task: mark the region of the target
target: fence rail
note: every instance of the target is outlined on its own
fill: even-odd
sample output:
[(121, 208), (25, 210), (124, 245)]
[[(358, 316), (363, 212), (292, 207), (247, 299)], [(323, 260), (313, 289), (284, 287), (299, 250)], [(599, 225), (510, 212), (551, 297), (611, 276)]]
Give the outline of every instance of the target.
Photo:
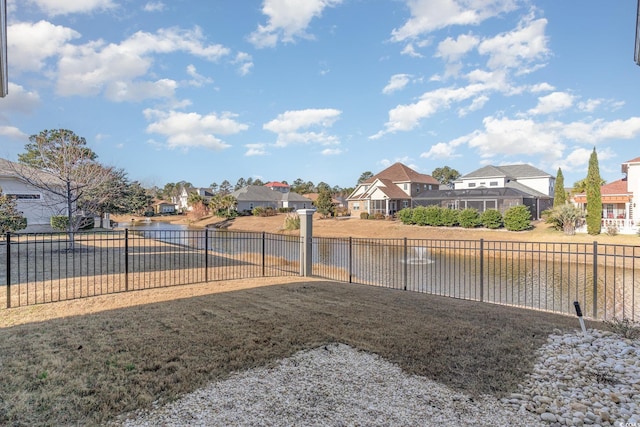
[[(624, 318), (640, 320), (640, 272), (640, 246), (580, 243), (513, 242), (478, 240), (388, 239), (336, 238), (313, 237), (312, 242), (312, 275), (337, 281), (364, 284), (568, 314), (574, 313), (573, 301), (579, 301), (587, 316), (597, 319)], [(303, 241), (300, 237), (275, 234), (210, 230), (186, 231), (144, 230), (126, 230), (106, 233), (78, 233), (69, 238), (67, 234), (8, 234), (0, 246), (0, 256), (7, 261), (0, 265), (0, 286), (6, 286), (6, 292), (0, 292), (0, 307), (17, 307), (136, 290), (242, 278), (289, 276), (301, 274), (301, 249)]]

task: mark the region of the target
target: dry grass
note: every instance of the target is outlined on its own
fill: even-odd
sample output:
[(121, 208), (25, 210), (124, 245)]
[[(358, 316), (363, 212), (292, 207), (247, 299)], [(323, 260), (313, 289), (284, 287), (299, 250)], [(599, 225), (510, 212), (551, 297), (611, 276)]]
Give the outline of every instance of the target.
[[(338, 341), (380, 355), (411, 373), (422, 375), (468, 393), (492, 393), (497, 395), (512, 391), (532, 367), (535, 349), (540, 347), (554, 328), (576, 328), (575, 319), (550, 314), (374, 287), (318, 281), (299, 281), (289, 283), (267, 286), (270, 282), (236, 281), (115, 295), (10, 310), (13, 320), (1, 319), (4, 326), (0, 331), (1, 376), (0, 389), (0, 425), (89, 425), (103, 423), (121, 413), (147, 407), (154, 401), (167, 401), (236, 371), (266, 365), (300, 350)], [(61, 316), (63, 311), (69, 316), (24, 324), (27, 319)], [(106, 311), (98, 311), (118, 302), (124, 307)], [(138, 305), (150, 301), (165, 301)]]

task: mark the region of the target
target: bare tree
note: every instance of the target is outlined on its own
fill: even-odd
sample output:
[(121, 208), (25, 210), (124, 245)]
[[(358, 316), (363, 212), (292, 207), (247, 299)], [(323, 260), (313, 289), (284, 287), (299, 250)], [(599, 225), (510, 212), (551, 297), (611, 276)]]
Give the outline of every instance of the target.
[(70, 249), (74, 249), (73, 234), (88, 223), (84, 214), (87, 208), (103, 196), (97, 189), (112, 178), (114, 172), (112, 168), (103, 166), (96, 161), (97, 156), (90, 148), (86, 147), (86, 140), (67, 129), (58, 130), (45, 130), (29, 138), (30, 142), (25, 147), (26, 152), (18, 156), (19, 165), (15, 165), (15, 173), (29, 184), (53, 196), (49, 203), (54, 215), (66, 216), (66, 229), (69, 234), (70, 244)]

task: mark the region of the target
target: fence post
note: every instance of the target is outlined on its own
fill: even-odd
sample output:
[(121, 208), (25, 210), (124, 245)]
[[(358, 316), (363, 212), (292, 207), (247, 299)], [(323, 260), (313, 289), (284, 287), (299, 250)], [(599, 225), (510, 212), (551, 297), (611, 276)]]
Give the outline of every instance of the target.
[(406, 292), (407, 288), (408, 274), (407, 251), (407, 239), (408, 238), (404, 237), (403, 252), (403, 275), (404, 289)]
[(480, 239), (480, 301), (483, 302), (484, 300), (484, 239)]
[(598, 286), (598, 244), (596, 240), (593, 243), (593, 308), (592, 310), (594, 319), (597, 319), (597, 309), (598, 289), (597, 284)]
[(348, 271), (349, 279), (348, 283), (352, 283), (352, 258), (353, 254), (352, 241), (352, 237), (349, 237), (348, 244)]
[(265, 274), (266, 256), (266, 254), (265, 256), (266, 250), (266, 234), (263, 230), (262, 235), (262, 261), (261, 259), (262, 267), (262, 275), (264, 278)]
[(6, 252), (7, 250), (6, 257), (6, 285), (7, 289), (6, 290), (7, 308), (11, 308), (11, 290), (10, 292), (11, 286), (11, 257), (10, 236), (10, 232), (6, 232)]
[(312, 276), (312, 240), (313, 242), (312, 221), (315, 209), (299, 209), (297, 212), (301, 219), (300, 224), (301, 249), (300, 252), (300, 276)]
[(129, 232), (128, 228), (125, 228), (125, 232), (124, 236), (125, 240), (125, 262), (124, 266), (125, 272), (125, 291), (129, 290), (128, 276), (129, 268), (129, 241), (128, 236)]
[(205, 264), (205, 282), (208, 282), (209, 258), (209, 253), (208, 255), (209, 249), (209, 241), (208, 228), (205, 227), (205, 243), (204, 247), (205, 249), (204, 253), (205, 259), (204, 266)]

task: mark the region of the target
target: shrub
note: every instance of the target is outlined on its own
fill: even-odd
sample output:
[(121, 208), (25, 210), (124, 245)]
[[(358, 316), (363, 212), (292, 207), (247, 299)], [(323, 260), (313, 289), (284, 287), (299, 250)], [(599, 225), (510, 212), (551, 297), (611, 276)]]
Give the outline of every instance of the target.
[(290, 212), (286, 214), (284, 222), (284, 229), (287, 230), (296, 230), (300, 229), (300, 216), (295, 213)]
[(457, 226), (459, 223), (459, 211), (454, 209), (442, 208), (441, 213), (441, 225), (449, 227)]
[(425, 215), (426, 225), (433, 226), (438, 226), (442, 225), (442, 220), (441, 216), (442, 207), (434, 205), (430, 205), (425, 208)]
[(602, 323), (608, 326), (611, 331), (622, 336), (622, 337), (630, 339), (635, 339), (640, 338), (640, 323), (634, 321), (626, 317), (622, 319), (614, 318), (611, 320), (607, 320)]
[(401, 210), (400, 210), (397, 215), (401, 222), (408, 225), (414, 224), (413, 219), (413, 213), (411, 208), (405, 208)]
[(531, 213), (528, 207), (522, 205), (518, 205), (510, 208), (505, 212), (504, 217), (504, 224), (507, 229), (511, 231), (520, 231), (527, 230), (531, 228)]
[(563, 230), (566, 235), (574, 235), (576, 227), (580, 226), (584, 220), (584, 214), (581, 209), (572, 204), (564, 204), (556, 206), (552, 209), (544, 211), (542, 215), (546, 223), (551, 224), (556, 230)]
[[(377, 220), (383, 220), (385, 219), (385, 215), (382, 213), (378, 212), (373, 215), (372, 219)], [(371, 219), (371, 216), (370, 217)]]
[(458, 216), (459, 226), (466, 228), (472, 228), (477, 227), (480, 223), (480, 218), (479, 214), (477, 210), (472, 208), (468, 208), (459, 212)]
[(369, 219), (369, 214), (366, 212), (361, 212), (360, 215), (360, 219)]
[(619, 231), (618, 226), (614, 223), (610, 223), (606, 225), (606, 234), (610, 236), (614, 236), (618, 235)]
[(412, 222), (417, 225), (422, 226), (428, 225), (426, 208), (422, 206), (418, 206), (412, 210)]
[(289, 213), (294, 211), (294, 208), (292, 207), (279, 207), (277, 210), (278, 213)]
[(262, 217), (275, 216), (277, 212), (275, 211), (277, 210), (272, 207), (268, 206), (266, 207), (262, 206), (258, 206), (253, 209), (252, 211), (252, 215)]
[(69, 221), (67, 216), (52, 216), (50, 219), (50, 223), (51, 227), (57, 230), (67, 230), (68, 228)]
[(489, 209), (485, 211), (480, 215), (480, 221), (484, 227), (491, 229), (497, 229), (503, 226), (503, 219), (502, 215), (498, 210), (494, 209)]

